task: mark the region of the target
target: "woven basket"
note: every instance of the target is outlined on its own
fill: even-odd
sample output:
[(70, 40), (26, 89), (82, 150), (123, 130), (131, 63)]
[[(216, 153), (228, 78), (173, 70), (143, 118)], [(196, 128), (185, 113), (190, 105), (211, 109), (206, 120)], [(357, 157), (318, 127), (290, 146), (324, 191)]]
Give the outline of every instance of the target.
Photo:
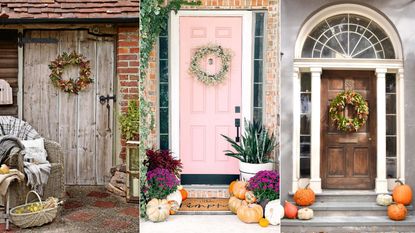
[(11, 209), (10, 214), (10, 218), (13, 224), (21, 228), (26, 228), (30, 227), (41, 226), (52, 221), (56, 217), (58, 209), (58, 205), (53, 208), (43, 209), (39, 211), (31, 213), (25, 213), (19, 214), (15, 213), (16, 209), (28, 206), (32, 204), (34, 203), (32, 203), (28, 203), (28, 198), (30, 193), (34, 193), (37, 197), (39, 201), (40, 202), (35, 202), (35, 203), (39, 203), (42, 207), (43, 205), (42, 201), (39, 195), (34, 191), (29, 191), (26, 196), (26, 201), (24, 205), (17, 206)]

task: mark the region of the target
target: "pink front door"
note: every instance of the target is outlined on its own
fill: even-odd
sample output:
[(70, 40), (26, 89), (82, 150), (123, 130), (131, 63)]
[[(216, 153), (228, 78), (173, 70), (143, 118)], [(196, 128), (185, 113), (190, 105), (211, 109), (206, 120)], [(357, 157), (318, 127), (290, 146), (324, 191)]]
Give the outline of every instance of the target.
[[(180, 149), (180, 157), (184, 165), (183, 174), (239, 174), (238, 160), (225, 156), (223, 151), (231, 148), (221, 134), (227, 135), (232, 138), (236, 138), (235, 117), (240, 119), (243, 106), (241, 102), (242, 74), (242, 17), (180, 17), (180, 24)], [(230, 70), (226, 78), (222, 83), (215, 85), (207, 85), (190, 75), (188, 71), (190, 62), (196, 48), (210, 44), (216, 44), (230, 50), (232, 54)], [(200, 65), (209, 72), (214, 73), (220, 69), (221, 61), (212, 57), (207, 57)], [(235, 110), (239, 105), (240, 111)]]

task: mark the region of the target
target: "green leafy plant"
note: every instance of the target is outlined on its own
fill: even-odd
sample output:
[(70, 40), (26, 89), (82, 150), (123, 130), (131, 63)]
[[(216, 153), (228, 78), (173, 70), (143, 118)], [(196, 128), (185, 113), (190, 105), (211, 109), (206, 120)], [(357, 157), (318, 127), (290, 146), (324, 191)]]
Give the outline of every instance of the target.
[(128, 108), (127, 112), (123, 113), (119, 116), (119, 121), (120, 123), (122, 136), (127, 140), (136, 140), (138, 139), (139, 129), (139, 114), (140, 116), (139, 108), (137, 102), (138, 101), (130, 100), (128, 103)]
[[(149, 137), (151, 131), (154, 127), (154, 113), (151, 108), (151, 104), (147, 100), (145, 93), (145, 81), (147, 77), (147, 72), (149, 63), (150, 55), (159, 36), (161, 31), (167, 28), (169, 15), (171, 11), (177, 12), (181, 7), (183, 5), (200, 5), (201, 1), (171, 0), (166, 3), (164, 0), (142, 0), (140, 4), (140, 75), (139, 82), (140, 124), (140, 138), (141, 142), (139, 147), (140, 165), (146, 158), (145, 154), (147, 148), (151, 148)], [(146, 202), (146, 197), (145, 193), (140, 191), (140, 212), (142, 217), (145, 217)], [(146, 184), (146, 176), (147, 170), (146, 166), (140, 166), (140, 183), (144, 188)], [(141, 188), (142, 191), (145, 189)]]
[(228, 150), (225, 151), (225, 155), (236, 158), (241, 161), (246, 163), (257, 164), (267, 163), (272, 161), (271, 153), (276, 146), (277, 146), (276, 139), (273, 133), (270, 136), (266, 128), (260, 123), (255, 121), (253, 122), (247, 122), (245, 119), (245, 127), (240, 144), (235, 141), (227, 136), (221, 135), (229, 142), (236, 152)]

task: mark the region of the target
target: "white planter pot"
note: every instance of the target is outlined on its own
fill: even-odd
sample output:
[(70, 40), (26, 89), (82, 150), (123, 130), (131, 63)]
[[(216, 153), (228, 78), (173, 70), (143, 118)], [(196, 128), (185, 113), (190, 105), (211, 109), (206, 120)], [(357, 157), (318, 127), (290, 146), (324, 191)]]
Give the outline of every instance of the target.
[(240, 177), (241, 180), (243, 181), (247, 181), (252, 177), (258, 172), (264, 170), (272, 171), (273, 169), (273, 164), (275, 164), (271, 162), (269, 163), (259, 164), (255, 164), (247, 163), (239, 161)]

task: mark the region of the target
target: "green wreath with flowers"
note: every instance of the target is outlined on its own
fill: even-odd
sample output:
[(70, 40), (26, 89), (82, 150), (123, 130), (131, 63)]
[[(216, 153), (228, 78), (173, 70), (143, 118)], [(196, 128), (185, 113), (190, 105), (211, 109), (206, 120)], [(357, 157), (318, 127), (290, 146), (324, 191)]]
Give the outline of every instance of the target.
[[(229, 51), (224, 49), (219, 45), (209, 45), (198, 48), (192, 57), (190, 65), (189, 72), (202, 82), (208, 85), (215, 85), (220, 83), (224, 81), (228, 72), (230, 68), (230, 64), (232, 55)], [(200, 67), (200, 63), (202, 59), (206, 58), (207, 55), (212, 55), (221, 59), (221, 68), (217, 73), (211, 74), (204, 70)]]
[[(70, 53), (64, 52), (60, 55), (53, 61), (49, 64), (49, 68), (51, 71), (49, 77), (55, 87), (59, 88), (64, 92), (77, 94), (81, 91), (88, 87), (89, 84), (93, 83), (93, 79), (91, 77), (91, 70), (90, 61), (85, 58), (82, 54), (78, 54), (74, 51)], [(63, 80), (62, 76), (64, 69), (70, 65), (74, 65), (79, 66), (79, 78), (71, 78), (68, 80)]]
[[(331, 101), (329, 111), (329, 115), (332, 121), (339, 131), (340, 130), (347, 132), (355, 132), (365, 124), (368, 118), (369, 112), (369, 108), (367, 102), (362, 95), (352, 90), (348, 90), (338, 94), (335, 98)], [(343, 110), (349, 105), (353, 106), (355, 113), (353, 118), (346, 117)]]

